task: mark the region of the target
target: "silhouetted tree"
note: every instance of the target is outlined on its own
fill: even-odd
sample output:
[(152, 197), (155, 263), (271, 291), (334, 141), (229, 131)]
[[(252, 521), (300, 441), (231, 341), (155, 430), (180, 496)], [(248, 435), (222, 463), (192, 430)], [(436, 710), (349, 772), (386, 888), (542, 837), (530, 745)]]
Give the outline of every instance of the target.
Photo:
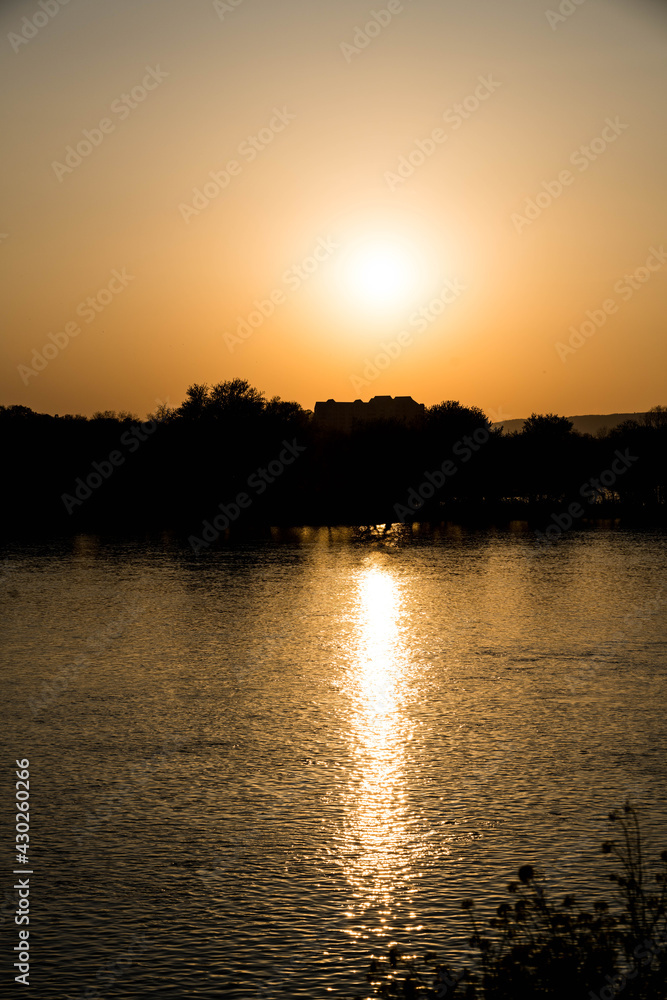
[[(541, 520), (584, 496), (580, 487), (612, 467), (619, 454), (628, 456), (627, 465), (585, 510), (591, 516), (620, 512), (633, 517), (664, 517), (667, 509), (667, 407), (656, 406), (639, 420), (631, 420), (597, 437), (575, 433), (570, 420), (552, 413), (530, 415), (522, 432), (506, 435), (492, 429), (482, 409), (449, 399), (427, 409), (421, 421), (411, 425), (388, 420), (357, 424), (349, 434), (324, 427), (296, 402), (267, 397), (246, 380), (237, 378), (211, 385), (191, 384), (180, 407), (160, 404), (145, 425), (128, 411), (97, 411), (93, 417), (39, 414), (24, 406), (0, 406), (0, 437), (7, 490), (5, 527), (21, 523), (75, 530), (147, 525), (159, 527), (199, 525), (223, 504), (231, 503), (256, 472), (278, 462), (287, 440), (305, 450), (281, 473), (266, 480), (267, 489), (257, 493), (242, 520), (245, 525), (277, 523), (377, 523), (395, 520), (394, 509), (426, 480), (436, 485), (414, 519), (469, 518), (472, 523), (521, 506), (528, 516)], [(97, 484), (89, 497), (69, 514), (61, 499), (92, 475)], [(112, 452), (120, 453), (123, 460), (98, 482)], [(437, 472), (448, 459), (457, 470), (443, 482)]]
[(200, 384), (194, 383), (186, 391), (186, 398), (176, 412), (178, 416), (181, 416), (187, 419), (198, 419), (204, 414), (209, 398), (210, 391), (208, 385), (204, 383)]
[(470, 407), (464, 406), (457, 401), (449, 400), (426, 408), (426, 426), (428, 431), (448, 439), (453, 443), (467, 433), (471, 433), (481, 427), (490, 428), (490, 421), (482, 409), (474, 406)]
[(644, 423), (648, 426), (657, 429), (663, 429), (667, 428), (667, 407), (657, 405), (645, 413), (644, 418)]
[(581, 446), (582, 436), (574, 432), (572, 420), (552, 413), (542, 414), (532, 413), (515, 439), (515, 458), (514, 478), (519, 494), (527, 496), (533, 502), (537, 501), (555, 503), (562, 501), (569, 495), (577, 492), (586, 463), (581, 461), (583, 450)]
[(542, 415), (533, 412), (524, 422), (523, 431), (523, 435), (538, 435), (544, 440), (558, 440), (566, 437), (573, 432), (573, 422), (567, 418), (553, 413), (549, 413)]
[(241, 419), (261, 414), (264, 409), (266, 402), (265, 395), (251, 385), (247, 380), (236, 378), (235, 379), (219, 383), (213, 386), (210, 392), (208, 403), (209, 410), (217, 416), (226, 416)]

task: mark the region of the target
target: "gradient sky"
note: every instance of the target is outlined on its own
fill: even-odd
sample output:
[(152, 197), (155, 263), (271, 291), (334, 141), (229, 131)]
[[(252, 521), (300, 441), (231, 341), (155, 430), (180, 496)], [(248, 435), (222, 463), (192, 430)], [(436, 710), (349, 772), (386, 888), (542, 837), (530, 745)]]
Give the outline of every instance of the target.
[[(0, 401), (54, 414), (125, 408), (144, 415), (161, 399), (177, 406), (189, 384), (243, 377), (261, 389), (311, 408), (316, 400), (407, 394), (428, 405), (450, 397), (481, 406), (495, 419), (551, 410), (562, 413), (633, 411), (667, 403), (665, 305), (667, 284), (666, 135), (667, 9), (663, 4), (598, 0), (560, 4), (567, 16), (548, 0), (473, 0), (456, 4), (433, 0), (231, 0), (71, 0), (61, 8), (56, 0), (3, 0), (0, 17), (4, 195), (0, 212), (3, 371)], [(235, 343), (237, 327), (261, 302), (267, 312), (255, 316), (253, 334)], [(78, 164), (65, 151), (84, 141), (86, 129), (96, 142)], [(385, 345), (394, 355), (382, 370), (365, 367)], [(235, 161), (225, 189), (210, 179)], [(571, 336), (589, 318), (588, 336)], [(84, 304), (92, 295), (99, 313)]]

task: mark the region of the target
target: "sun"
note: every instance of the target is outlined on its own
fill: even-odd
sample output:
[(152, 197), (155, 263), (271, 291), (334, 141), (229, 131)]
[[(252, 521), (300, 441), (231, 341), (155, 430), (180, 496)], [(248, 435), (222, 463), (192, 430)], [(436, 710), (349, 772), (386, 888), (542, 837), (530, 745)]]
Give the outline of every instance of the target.
[(418, 258), (414, 250), (398, 238), (366, 238), (352, 245), (344, 256), (342, 264), (342, 293), (357, 305), (376, 312), (395, 309), (410, 304), (416, 294), (422, 280)]

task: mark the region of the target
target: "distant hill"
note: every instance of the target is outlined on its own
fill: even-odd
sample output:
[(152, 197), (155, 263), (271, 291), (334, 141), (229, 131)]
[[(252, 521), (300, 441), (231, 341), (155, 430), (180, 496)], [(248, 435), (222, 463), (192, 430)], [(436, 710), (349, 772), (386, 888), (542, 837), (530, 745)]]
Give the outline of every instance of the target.
[[(603, 415), (594, 414), (570, 416), (567, 418), (573, 422), (575, 431), (595, 435), (602, 427), (611, 428), (631, 419), (641, 422), (644, 416), (644, 412), (634, 412), (632, 413), (618, 413)], [(496, 422), (492, 427), (502, 427), (505, 434), (522, 430), (526, 418), (518, 418)]]

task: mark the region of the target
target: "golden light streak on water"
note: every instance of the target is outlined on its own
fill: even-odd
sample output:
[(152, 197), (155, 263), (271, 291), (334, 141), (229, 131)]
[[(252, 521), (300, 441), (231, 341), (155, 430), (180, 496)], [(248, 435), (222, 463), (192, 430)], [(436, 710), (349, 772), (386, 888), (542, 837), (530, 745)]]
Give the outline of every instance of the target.
[(356, 646), (348, 690), (352, 704), (351, 731), (358, 767), (350, 782), (347, 817), (343, 848), (346, 859), (346, 875), (353, 889), (352, 913), (378, 922), (378, 931), (391, 911), (397, 888), (412, 865), (408, 841), (405, 770), (407, 745), (411, 730), (405, 711), (408, 654), (402, 620), (405, 600), (399, 580), (378, 558), (372, 558), (359, 574), (354, 627)]

